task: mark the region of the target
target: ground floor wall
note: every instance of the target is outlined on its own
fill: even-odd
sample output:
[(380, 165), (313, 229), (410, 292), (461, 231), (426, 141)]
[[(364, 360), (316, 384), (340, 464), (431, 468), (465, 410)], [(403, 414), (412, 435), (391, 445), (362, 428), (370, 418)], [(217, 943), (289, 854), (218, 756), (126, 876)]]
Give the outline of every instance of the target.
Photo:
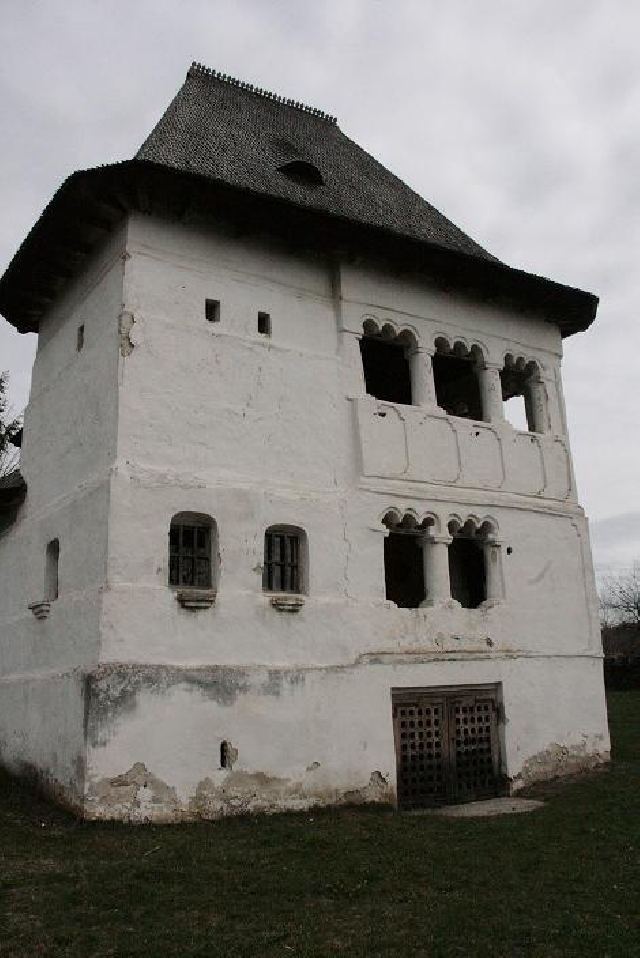
[(367, 802), (396, 803), (396, 758), (391, 707), (392, 689), (492, 684), (498, 688), (501, 778), (510, 791), (532, 782), (589, 768), (609, 759), (609, 742), (600, 658), (594, 656), (516, 657), (436, 657), (387, 654), (352, 666), (289, 669), (258, 667), (253, 668), (104, 665), (89, 676), (87, 688), (87, 762), (85, 813), (89, 818), (113, 818), (137, 822), (188, 820), (246, 813), (304, 809), (321, 804)]
[(79, 670), (66, 672), (32, 675), (18, 675), (0, 680), (0, 764), (16, 776), (31, 781), (72, 810), (82, 813), (84, 804), (86, 737), (85, 723), (86, 685), (86, 674)]

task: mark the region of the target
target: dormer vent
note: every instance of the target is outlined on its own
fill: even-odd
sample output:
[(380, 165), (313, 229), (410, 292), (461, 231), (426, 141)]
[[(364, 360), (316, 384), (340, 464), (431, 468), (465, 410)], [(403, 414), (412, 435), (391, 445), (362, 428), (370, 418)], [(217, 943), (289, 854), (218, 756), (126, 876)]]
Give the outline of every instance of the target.
[(292, 160), (278, 167), (279, 172), (291, 180), (305, 186), (320, 186), (325, 184), (320, 170), (310, 162), (302, 160)]

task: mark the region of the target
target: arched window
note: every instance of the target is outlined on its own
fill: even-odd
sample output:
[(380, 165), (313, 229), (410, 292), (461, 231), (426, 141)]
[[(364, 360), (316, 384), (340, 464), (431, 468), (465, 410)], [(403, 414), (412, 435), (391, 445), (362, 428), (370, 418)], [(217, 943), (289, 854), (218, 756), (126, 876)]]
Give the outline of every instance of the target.
[(308, 592), (308, 550), (306, 533), (299, 527), (284, 525), (268, 527), (265, 533), (263, 573), (263, 590), (269, 592), (280, 592), (301, 594)]
[(216, 570), (213, 558), (217, 555), (216, 524), (210, 516), (182, 511), (172, 517), (169, 533), (169, 586), (180, 589), (214, 589), (216, 585)]

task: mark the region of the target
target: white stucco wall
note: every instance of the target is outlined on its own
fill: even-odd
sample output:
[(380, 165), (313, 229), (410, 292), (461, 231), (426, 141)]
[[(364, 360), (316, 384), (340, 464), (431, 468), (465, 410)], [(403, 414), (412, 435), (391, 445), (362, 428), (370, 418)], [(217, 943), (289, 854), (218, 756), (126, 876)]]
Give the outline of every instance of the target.
[[(395, 777), (390, 688), (498, 682), (504, 708), (502, 766), (513, 785), (605, 759), (608, 746), (595, 592), (586, 523), (576, 499), (560, 384), (561, 339), (555, 326), (440, 292), (426, 281), (391, 274), (378, 266), (330, 262), (291, 246), (133, 216), (45, 323), (25, 432), (25, 469), (30, 495), (8, 537), (0, 538), (0, 562), (12, 577), (0, 646), (0, 666), (14, 689), (36, 687), (0, 712), (6, 756), (23, 752), (43, 769), (54, 768), (53, 747), (28, 714), (42, 688), (42, 713), (51, 715), (49, 681), (71, 683), (58, 699), (70, 736), (62, 751), (71, 770), (84, 746), (82, 727), (70, 718), (88, 688), (85, 795), (88, 815), (160, 819), (301, 806), (322, 800), (394, 800)], [(435, 406), (398, 406), (366, 397), (358, 343), (365, 320), (411, 332), (418, 345), (431, 350), (438, 336), (480, 348), (486, 361), (499, 367), (507, 353), (538, 364), (546, 392), (549, 429), (545, 435), (519, 433), (506, 422), (479, 423), (447, 416)], [(401, 610), (385, 599), (382, 517), (390, 510), (433, 518), (442, 533), (451, 517), (490, 520), (500, 544), (505, 599), (474, 609), (449, 606)], [(186, 611), (168, 586), (168, 532), (172, 515), (186, 510), (211, 516), (217, 529), (217, 597), (212, 608)], [(308, 593), (297, 614), (274, 609), (262, 589), (264, 531), (274, 523), (300, 526), (309, 546)], [(60, 537), (60, 594), (47, 620), (37, 623), (25, 607), (40, 594), (46, 541)], [(219, 769), (219, 745), (227, 739), (239, 755), (232, 771)], [(271, 337), (257, 333), (258, 310), (271, 314)], [(206, 322), (205, 301), (220, 300), (220, 322)], [(85, 349), (74, 352), (78, 323), (85, 322)]]
[[(299, 808), (330, 802), (395, 801), (396, 769), (391, 712), (391, 688), (469, 684), (470, 674), (477, 683), (500, 683), (506, 722), (501, 725), (502, 773), (511, 779), (515, 788), (535, 779), (576, 771), (602, 760), (609, 745), (601, 717), (604, 706), (600, 662), (555, 657), (553, 670), (541, 658), (486, 658), (478, 661), (459, 655), (441, 657), (391, 655), (356, 667), (317, 669), (188, 669), (105, 667), (94, 676), (89, 724), (87, 811), (89, 817), (121, 817), (136, 821), (158, 821)], [(233, 751), (233, 768), (220, 767), (220, 742), (227, 741)]]
[[(132, 314), (131, 352), (121, 360), (118, 450), (110, 497), (108, 581), (103, 607), (101, 660), (88, 776), (91, 813), (139, 817), (222, 813), (248, 807), (283, 807), (352, 794), (390, 799), (395, 777), (389, 695), (391, 686), (501, 682), (505, 713), (503, 769), (514, 784), (608, 752), (594, 589), (587, 528), (575, 494), (559, 384), (561, 343), (556, 327), (443, 295), (425, 283), (328, 263), (299, 252), (137, 217), (130, 222), (124, 308)], [(478, 424), (417, 407), (398, 407), (366, 397), (356, 338), (366, 318), (412, 331), (419, 344), (432, 344), (438, 335), (480, 346), (488, 361), (502, 363), (507, 352), (537, 362), (546, 383), (551, 431), (543, 436), (519, 433), (507, 423)], [(449, 516), (492, 518), (501, 542), (505, 601), (483, 608), (398, 609), (385, 599), (382, 516), (390, 509), (436, 515), (444, 531)], [(216, 522), (219, 559), (216, 606), (195, 612), (182, 609), (168, 585), (167, 535), (172, 515), (184, 510), (210, 515)], [(276, 611), (262, 590), (264, 530), (278, 522), (300, 526), (307, 534), (309, 553), (308, 596), (296, 615)], [(217, 766), (222, 738), (239, 750), (238, 780)], [(257, 333), (257, 311), (270, 313), (273, 333), (268, 340)], [(205, 320), (205, 299), (220, 300), (220, 323)], [(239, 686), (230, 696), (218, 689), (228, 681)], [(361, 748), (361, 722), (372, 742)]]
[[(106, 572), (109, 471), (115, 455), (119, 342), (118, 323), (121, 306), (125, 230), (119, 230), (109, 238), (82, 275), (72, 283), (42, 322), (25, 425), (20, 467), (29, 489), (15, 520), (0, 537), (0, 761), (15, 771), (30, 769), (66, 800), (81, 806), (84, 786), (84, 673), (98, 662), (100, 607)], [(44, 600), (46, 543), (59, 539), (59, 594), (46, 618), (36, 620), (28, 605)], [(77, 329), (84, 324), (84, 348), (77, 351)]]

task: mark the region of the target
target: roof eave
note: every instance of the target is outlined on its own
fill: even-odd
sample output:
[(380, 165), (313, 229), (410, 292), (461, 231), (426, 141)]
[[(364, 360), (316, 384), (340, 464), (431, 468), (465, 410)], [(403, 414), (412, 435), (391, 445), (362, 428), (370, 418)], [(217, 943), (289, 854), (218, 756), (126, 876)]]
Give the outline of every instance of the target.
[[(70, 279), (77, 274), (104, 237), (130, 212), (155, 213), (181, 219), (190, 208), (196, 192), (210, 200), (209, 215), (236, 216), (240, 200), (244, 220), (274, 230), (286, 222), (288, 232), (304, 221), (306, 234), (327, 245), (372, 248), (383, 254), (389, 253), (417, 269), (426, 269), (451, 287), (481, 290), (485, 296), (512, 299), (531, 305), (560, 327), (563, 337), (588, 328), (595, 318), (598, 302), (597, 296), (508, 266), (499, 261), (473, 255), (314, 208), (147, 161), (135, 160), (74, 173), (62, 184), (22, 244), (0, 281), (0, 313), (21, 332), (38, 332), (40, 319)], [(199, 212), (208, 207), (198, 203)], [(311, 219), (315, 230), (307, 229)]]

